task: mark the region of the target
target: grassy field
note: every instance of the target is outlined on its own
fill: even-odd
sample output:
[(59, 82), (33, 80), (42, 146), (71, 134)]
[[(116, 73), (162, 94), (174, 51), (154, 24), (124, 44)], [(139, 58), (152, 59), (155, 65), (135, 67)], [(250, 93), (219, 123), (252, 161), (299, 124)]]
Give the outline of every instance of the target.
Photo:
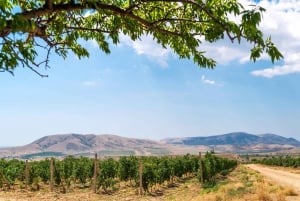
[(234, 201), (238, 200), (261, 201), (284, 201), (299, 200), (299, 197), (294, 188), (281, 186), (265, 179), (258, 173), (240, 164), (236, 169), (226, 176), (219, 175), (215, 180), (215, 182), (207, 183), (201, 186), (201, 185), (196, 178), (188, 178), (184, 180), (176, 181), (175, 185), (169, 186), (167, 184), (160, 186), (153, 187), (152, 191), (153, 192), (142, 196), (138, 195), (137, 189), (124, 184), (117, 187), (118, 189), (110, 194), (93, 194), (90, 188), (76, 188), (66, 193), (62, 193), (58, 187), (55, 192), (52, 193), (46, 188), (37, 192), (33, 191), (20, 190), (17, 185), (11, 190), (0, 191), (0, 201), (33, 201), (44, 200), (48, 201), (52, 200), (77, 201), (87, 200), (92, 201), (96, 200), (111, 201), (132, 201), (136, 200), (147, 201), (153, 201), (157, 200), (162, 201)]

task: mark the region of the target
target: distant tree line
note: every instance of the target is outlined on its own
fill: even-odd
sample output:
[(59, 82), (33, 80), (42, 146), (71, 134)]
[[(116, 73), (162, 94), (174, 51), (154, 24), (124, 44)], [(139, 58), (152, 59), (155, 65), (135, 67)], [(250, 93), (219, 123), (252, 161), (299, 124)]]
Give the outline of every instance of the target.
[(256, 163), (257, 163), (274, 166), (294, 167), (300, 167), (300, 157), (296, 157), (290, 156), (286, 155), (288, 156), (275, 156), (260, 158), (254, 158), (250, 161)]

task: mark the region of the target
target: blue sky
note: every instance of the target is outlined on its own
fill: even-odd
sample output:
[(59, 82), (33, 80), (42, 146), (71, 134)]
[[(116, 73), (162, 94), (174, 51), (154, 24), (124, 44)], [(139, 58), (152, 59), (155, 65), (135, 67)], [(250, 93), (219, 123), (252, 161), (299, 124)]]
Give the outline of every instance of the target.
[(162, 49), (150, 38), (145, 36), (139, 41), (133, 42), (123, 35), (120, 46), (111, 46), (111, 54), (106, 55), (99, 50), (92, 41), (85, 44), (90, 49), (91, 55), (89, 59), (79, 60), (71, 54), (64, 60), (54, 55), (51, 58), (51, 69), (45, 71), (50, 78), (41, 78), (32, 72), (21, 67), (15, 71), (15, 76), (5, 73), (0, 73), (0, 130), (1, 140), (0, 145), (5, 146), (24, 145), (46, 135), (71, 133), (92, 134), (115, 134), (120, 136), (153, 139), (161, 139), (169, 137), (200, 136), (214, 135), (237, 131), (243, 131), (256, 134), (273, 133), (288, 137), (293, 137), (300, 140), (300, 108), (299, 104), (300, 100), (300, 29), (297, 21), (300, 17), (300, 1), (284, 0), (286, 1), (261, 1), (260, 4), (267, 9), (261, 26), (266, 36), (270, 35), (285, 56), (283, 61), (273, 64), (265, 57), (254, 63), (249, 61), (249, 45), (245, 44), (237, 45), (222, 41), (212, 45), (204, 43), (201, 48), (206, 51), (208, 56), (215, 58), (219, 65), (213, 70), (200, 68), (188, 60), (181, 60), (168, 49)]

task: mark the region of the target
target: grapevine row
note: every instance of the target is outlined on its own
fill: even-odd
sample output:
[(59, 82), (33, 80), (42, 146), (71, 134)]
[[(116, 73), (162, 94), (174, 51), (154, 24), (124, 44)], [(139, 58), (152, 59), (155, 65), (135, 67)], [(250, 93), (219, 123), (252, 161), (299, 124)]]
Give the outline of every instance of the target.
[(273, 156), (271, 157), (266, 157), (262, 159), (252, 159), (252, 161), (250, 162), (257, 163), (274, 166), (294, 167), (300, 167), (300, 157), (282, 156)]
[(200, 177), (205, 181), (210, 181), (217, 174), (221, 172), (227, 171), (233, 168), (237, 165), (237, 161), (217, 157), (211, 153), (206, 153), (204, 157), (199, 161), (199, 156), (190, 155), (171, 157), (167, 156), (161, 157), (139, 157), (133, 156), (121, 157), (117, 160), (112, 158), (97, 160), (85, 157), (77, 157), (69, 156), (61, 160), (53, 159), (46, 159), (38, 161), (31, 161), (29, 162), (15, 159), (11, 160), (0, 159), (0, 188), (5, 189), (15, 188), (18, 184), (22, 188), (29, 186), (31, 189), (38, 190), (43, 186), (48, 185), (52, 182), (54, 182), (55, 187), (59, 187), (64, 191), (77, 187), (88, 187), (95, 186), (97, 192), (102, 191), (106, 192), (116, 190), (120, 183), (122, 182), (130, 186), (142, 187), (144, 192), (149, 192), (154, 185), (161, 185), (167, 182), (170, 183), (179, 178), (190, 176), (198, 176), (200, 182)]

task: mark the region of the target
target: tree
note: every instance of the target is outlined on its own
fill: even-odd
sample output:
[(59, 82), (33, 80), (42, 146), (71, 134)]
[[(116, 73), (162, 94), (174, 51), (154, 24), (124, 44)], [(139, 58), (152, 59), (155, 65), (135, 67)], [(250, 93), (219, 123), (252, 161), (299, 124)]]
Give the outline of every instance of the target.
[[(200, 42), (207, 41), (212, 43), (227, 37), (231, 42), (245, 40), (254, 45), (249, 56), (254, 61), (265, 52), (270, 56), (272, 62), (283, 57), (270, 38), (265, 38), (262, 32), (258, 27), (265, 9), (254, 4), (250, 10), (245, 8), (236, 0), (0, 0), (0, 71), (13, 73), (15, 68), (19, 66), (27, 67), (40, 75), (38, 68), (42, 66), (49, 68), (50, 53), (54, 53), (66, 58), (69, 50), (80, 58), (89, 56), (88, 50), (82, 45), (82, 41), (94, 40), (105, 53), (110, 53), (109, 43), (118, 44), (120, 35), (123, 34), (128, 36), (133, 40), (137, 40), (143, 35), (151, 35), (155, 41), (165, 48), (169, 46), (181, 58), (193, 59), (195, 63), (202, 67), (212, 68), (217, 64), (214, 60), (206, 57), (201, 49)], [(241, 19), (240, 22), (235, 22), (228, 16), (235, 16)]]

